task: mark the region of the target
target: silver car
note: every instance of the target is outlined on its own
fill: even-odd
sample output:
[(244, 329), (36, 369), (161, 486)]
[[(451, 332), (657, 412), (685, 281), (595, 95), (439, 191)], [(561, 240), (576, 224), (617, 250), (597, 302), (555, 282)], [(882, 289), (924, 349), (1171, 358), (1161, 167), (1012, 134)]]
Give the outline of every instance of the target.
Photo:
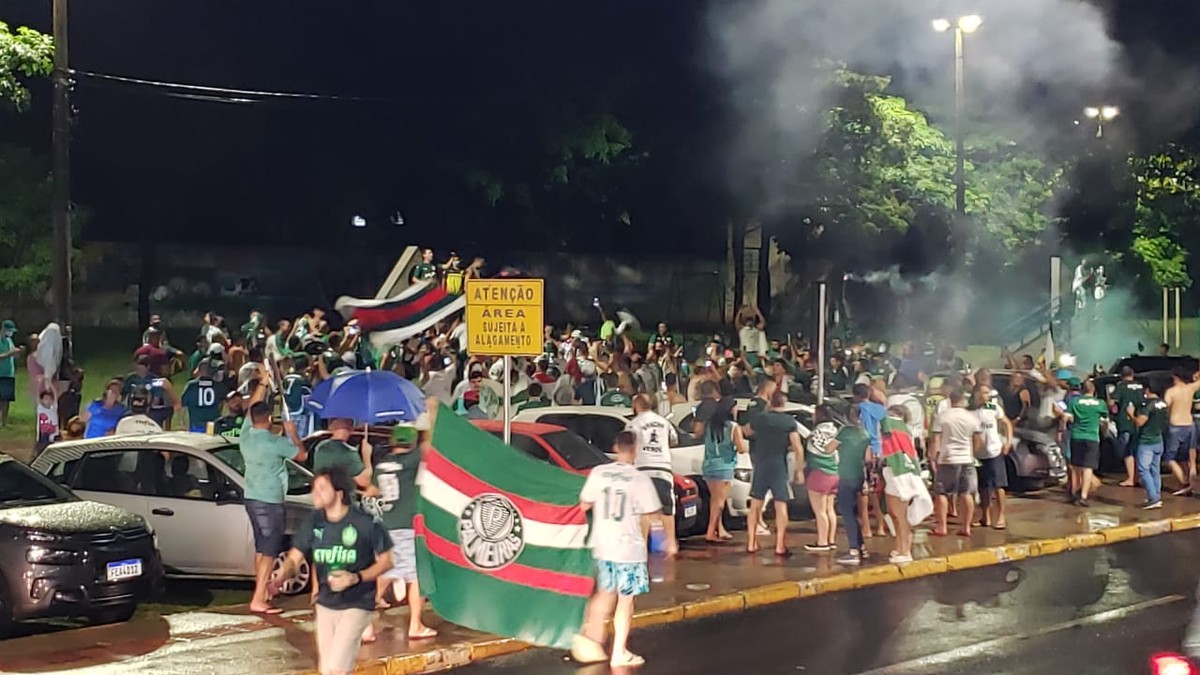
[[(56, 443), (44, 450), (31, 465), (34, 470), (71, 489), (82, 498), (123, 508), (145, 518), (157, 533), (162, 560), (168, 576), (212, 578), (253, 578), (254, 545), (250, 522), (244, 507), (244, 462), (237, 444), (219, 436), (182, 432), (113, 436)], [(289, 460), (287, 464), (288, 488), (286, 500), (288, 537), (311, 509), (310, 493), (313, 476), (308, 470)], [(292, 594), (303, 592), (308, 586), (310, 574), (306, 564), (282, 592)]]

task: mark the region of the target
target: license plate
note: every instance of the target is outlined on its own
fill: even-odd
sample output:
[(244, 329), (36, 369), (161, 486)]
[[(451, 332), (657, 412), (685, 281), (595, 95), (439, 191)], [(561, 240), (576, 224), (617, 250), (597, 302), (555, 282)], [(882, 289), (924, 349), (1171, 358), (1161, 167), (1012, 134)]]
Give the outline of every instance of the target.
[(684, 506), (684, 516), (688, 518), (695, 516), (697, 513), (698, 509), (697, 505), (693, 504), (689, 504)]
[(129, 560), (116, 561), (107, 563), (106, 569), (107, 575), (107, 581), (112, 582), (120, 581), (135, 578), (141, 576), (142, 572), (142, 559), (127, 559)]

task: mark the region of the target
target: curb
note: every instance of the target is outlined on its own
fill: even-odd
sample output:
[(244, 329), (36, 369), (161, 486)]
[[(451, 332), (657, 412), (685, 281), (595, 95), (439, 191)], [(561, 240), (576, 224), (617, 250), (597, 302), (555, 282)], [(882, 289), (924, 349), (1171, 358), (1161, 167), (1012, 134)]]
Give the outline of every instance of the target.
[[(1094, 532), (964, 551), (943, 557), (921, 559), (904, 565), (882, 564), (834, 575), (791, 582), (780, 582), (667, 607), (649, 609), (635, 613), (632, 626), (639, 628), (739, 612), (749, 609), (798, 599), (887, 584), (950, 572), (990, 566), (1077, 550), (1099, 547), (1125, 541), (1200, 528), (1200, 513), (1163, 520), (1121, 525)], [(534, 647), (511, 638), (496, 637), (479, 642), (454, 644), (421, 653), (396, 655), (358, 664), (354, 672), (358, 675), (414, 675), (445, 670), (488, 658), (516, 653)], [(300, 671), (305, 675), (311, 675), (314, 671)]]

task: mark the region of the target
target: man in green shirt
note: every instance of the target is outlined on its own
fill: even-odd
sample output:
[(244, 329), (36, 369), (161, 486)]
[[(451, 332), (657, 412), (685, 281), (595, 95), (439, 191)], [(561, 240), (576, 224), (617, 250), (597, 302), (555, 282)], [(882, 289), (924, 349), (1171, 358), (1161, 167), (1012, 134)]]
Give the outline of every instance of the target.
[[(364, 506), (378, 517), (388, 530), (393, 543), (391, 570), (383, 574), (382, 581), (392, 583), (394, 595), (397, 599), (407, 597), (409, 606), (408, 639), (423, 639), (437, 636), (437, 631), (425, 625), (422, 620), (423, 600), (419, 587), (416, 566), (414, 520), (418, 490), (416, 480), (421, 460), (421, 452), (418, 446), (419, 433), (414, 426), (398, 425), (393, 428), (390, 443), (390, 452), (376, 462)], [(379, 590), (380, 596), (387, 585), (381, 584)]]
[(197, 366), (195, 379), (190, 380), (185, 387), (181, 397), (182, 405), (186, 407), (188, 416), (188, 430), (195, 433), (205, 433), (209, 423), (214, 423), (219, 419), (222, 403), (225, 397), (223, 385), (219, 385), (211, 378), (210, 363), (204, 362)]
[(284, 550), (286, 520), (285, 501), (287, 489), (287, 459), (303, 462), (307, 454), (292, 422), (283, 423), (288, 439), (277, 435), (272, 431), (272, 408), (265, 400), (268, 384), (260, 381), (251, 395), (249, 404), (250, 414), (242, 427), (239, 446), (244, 463), (244, 502), (251, 524), (255, 542), (255, 589), (249, 608), (252, 613), (279, 614), (283, 610), (269, 605), (268, 580), (275, 560)]
[(1159, 394), (1161, 386), (1153, 382), (1151, 387), (1145, 389), (1145, 395), (1135, 414), (1135, 421), (1138, 431), (1138, 446), (1136, 452), (1136, 461), (1137, 471), (1147, 495), (1147, 501), (1141, 507), (1148, 510), (1162, 508), (1161, 493), (1161, 462), (1164, 450), (1163, 436), (1169, 422), (1169, 407)]
[(422, 261), (416, 264), (412, 269), (409, 276), (409, 281), (410, 285), (427, 282), (435, 279), (437, 273), (437, 269), (433, 263), (434, 257), (434, 251), (430, 248), (425, 248), (422, 254)]
[(1082, 383), (1082, 395), (1073, 400), (1067, 411), (1067, 417), (1072, 426), (1070, 440), (1070, 470), (1075, 477), (1073, 485), (1078, 486), (1079, 493), (1073, 500), (1076, 505), (1083, 507), (1090, 506), (1087, 499), (1094, 473), (1099, 467), (1100, 452), (1099, 445), (1101, 420), (1108, 415), (1106, 404), (1095, 396), (1095, 382), (1089, 379)]
[(151, 372), (150, 367), (150, 356), (142, 355), (136, 358), (135, 363), (135, 370), (124, 378), (122, 390), (122, 394), (126, 407), (130, 407), (130, 401), (133, 395), (136, 390), (148, 391), (149, 386), (151, 382), (155, 377)]
[(348, 419), (332, 419), (329, 425), (330, 437), (316, 444), (313, 453), (313, 471), (318, 472), (336, 466), (341, 468), (355, 483), (360, 490), (365, 490), (371, 485), (371, 472), (370, 468), (371, 446), (365, 435), (358, 451), (348, 442), (353, 430), (353, 421)]
[(1118, 455), (1123, 458), (1126, 470), (1126, 479), (1118, 485), (1124, 487), (1135, 487), (1135, 452), (1139, 445), (1136, 438), (1137, 427), (1134, 422), (1134, 418), (1142, 404), (1145, 390), (1142, 384), (1134, 379), (1134, 370), (1129, 366), (1124, 366), (1121, 371), (1121, 379), (1116, 384), (1108, 399), (1110, 412), (1113, 416), (1117, 429), (1115, 445)]
[(847, 410), (847, 424), (838, 431), (836, 438), (838, 442), (838, 491), (836, 495), (836, 509), (843, 522), (847, 535), (849, 550), (847, 554), (838, 558), (837, 563), (845, 565), (858, 565), (866, 555), (860, 520), (860, 503), (863, 498), (863, 489), (866, 478), (865, 468), (869, 455), (870, 437), (859, 423), (857, 406), (851, 405)]
[(16, 346), (13, 339), (17, 329), (15, 323), (11, 320), (5, 320), (0, 328), (0, 427), (6, 427), (8, 422), (9, 409), (11, 402), (15, 400), (15, 356), (23, 352), (23, 347)]
[(546, 407), (550, 407), (550, 403), (544, 396), (544, 390), (542, 384), (538, 382), (531, 382), (527, 388), (527, 400), (519, 404), (515, 409), (517, 413), (530, 409)]

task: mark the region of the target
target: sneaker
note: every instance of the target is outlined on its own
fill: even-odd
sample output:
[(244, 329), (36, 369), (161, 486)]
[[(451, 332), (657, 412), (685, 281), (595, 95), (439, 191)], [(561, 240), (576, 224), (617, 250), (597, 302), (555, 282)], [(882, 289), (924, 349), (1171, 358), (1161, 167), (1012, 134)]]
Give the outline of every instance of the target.
[(913, 562), (913, 559), (911, 555), (902, 555), (897, 553), (893, 553), (893, 554), (889, 556), (889, 563), (894, 564), (904, 564)]
[(1152, 502), (1146, 502), (1140, 505), (1142, 509), (1147, 510), (1159, 509), (1163, 508), (1163, 502), (1160, 500)]
[(756, 534), (760, 536), (768, 536), (771, 534), (771, 530), (767, 526), (760, 522), (756, 526)]
[(1090, 507), (1090, 503), (1084, 498), (1080, 497), (1075, 501), (1075, 505), (1084, 508)]
[(1188, 486), (1172, 492), (1172, 496), (1190, 496), (1192, 493), (1192, 487)]
[(839, 565), (855, 566), (861, 564), (861, 557), (857, 551), (851, 551), (835, 559)]
[(836, 547), (831, 544), (823, 545), (815, 543), (805, 544), (804, 549), (809, 552), (828, 552), (836, 549)]
[(601, 663), (609, 660), (609, 656), (605, 651), (602, 645), (582, 635), (578, 634), (574, 636), (571, 652), (572, 658), (577, 662), (581, 664), (590, 664)]

